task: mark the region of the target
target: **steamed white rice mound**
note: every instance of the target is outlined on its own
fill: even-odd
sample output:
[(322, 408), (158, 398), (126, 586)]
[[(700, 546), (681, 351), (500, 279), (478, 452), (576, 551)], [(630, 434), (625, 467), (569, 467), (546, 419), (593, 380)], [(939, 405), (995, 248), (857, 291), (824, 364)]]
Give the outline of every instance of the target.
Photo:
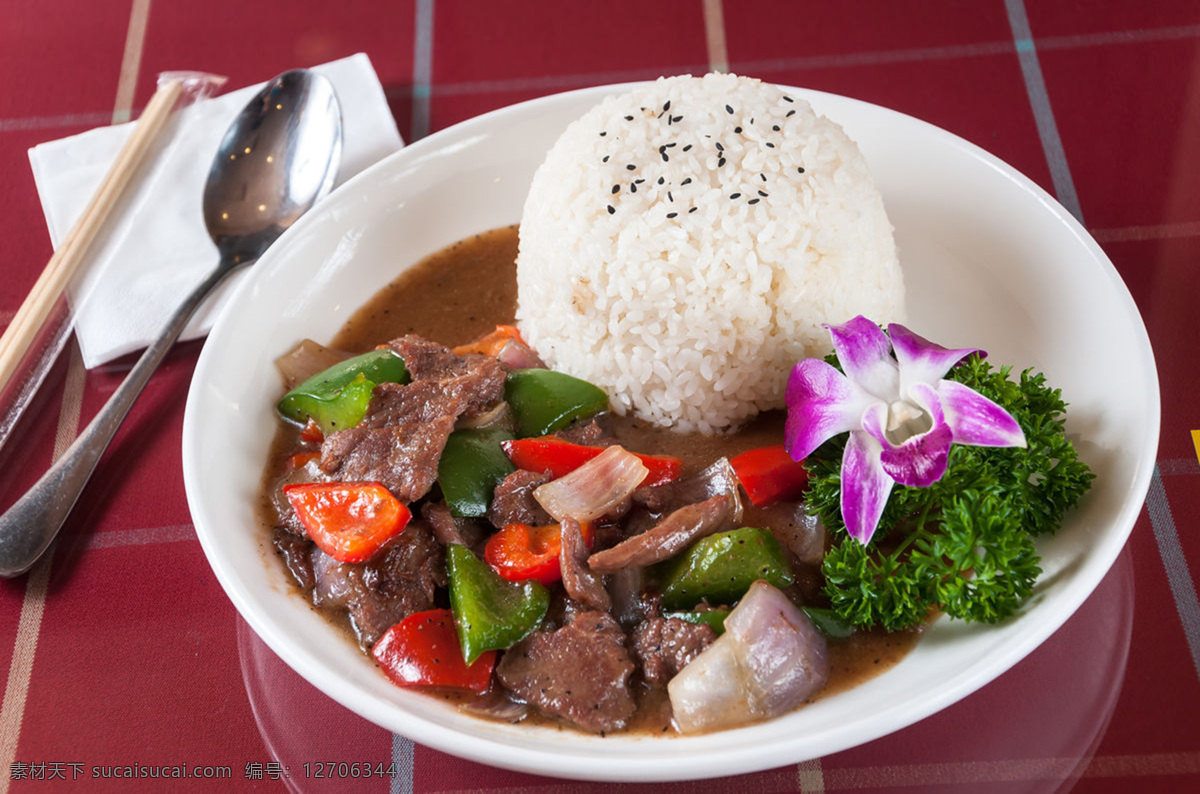
[(881, 323), (903, 320), (904, 286), (892, 232), (879, 192), (855, 143), (835, 124), (768, 82), (715, 72), (700, 78), (674, 76), (602, 102), (568, 127), (537, 170), (524, 207), (519, 236), (517, 320), (522, 333), (551, 367), (590, 381), (608, 391), (614, 410), (683, 431), (715, 432), (732, 428), (762, 410), (783, 407), (786, 378), (796, 361), (830, 352), (826, 323), (840, 323), (861, 314)]

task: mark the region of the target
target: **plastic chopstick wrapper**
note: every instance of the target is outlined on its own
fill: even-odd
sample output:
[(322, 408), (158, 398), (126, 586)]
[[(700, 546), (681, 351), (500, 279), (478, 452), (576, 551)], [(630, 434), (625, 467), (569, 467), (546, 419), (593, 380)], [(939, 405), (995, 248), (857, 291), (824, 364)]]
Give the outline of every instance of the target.
[[(91, 292), (77, 289), (89, 264), (89, 256), (112, 224), (110, 219), (128, 211), (129, 186), (146, 177), (150, 164), (158, 158), (170, 156), (169, 119), (145, 136), (131, 135), (83, 213), (66, 236), (56, 246), (55, 254), (30, 294), (9, 324), (0, 356), (0, 450), (4, 447), (57, 361), (72, 333), (74, 315), (91, 300)], [(213, 95), (226, 81), (225, 77), (202, 72), (176, 71), (159, 73), (156, 94), (137, 123), (141, 123), (156, 103), (168, 103), (164, 110), (170, 113)], [(66, 286), (74, 288), (74, 305), (66, 299)]]

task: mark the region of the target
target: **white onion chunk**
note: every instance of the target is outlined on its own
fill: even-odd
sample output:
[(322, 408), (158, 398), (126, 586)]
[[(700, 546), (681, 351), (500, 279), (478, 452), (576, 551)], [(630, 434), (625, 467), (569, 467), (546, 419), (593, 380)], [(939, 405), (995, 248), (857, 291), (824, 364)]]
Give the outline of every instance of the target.
[(781, 592), (762, 580), (757, 581), (725, 620), (725, 632), (667, 684), (676, 727), (684, 734), (715, 730), (767, 719), (794, 709), (825, 685), (829, 674), (828, 643), (806, 615)]
[(538, 487), (533, 493), (535, 500), (558, 522), (571, 517), (580, 522), (595, 520), (625, 502), (648, 473), (648, 469), (640, 459), (619, 445), (607, 447), (602, 453), (568, 474)]

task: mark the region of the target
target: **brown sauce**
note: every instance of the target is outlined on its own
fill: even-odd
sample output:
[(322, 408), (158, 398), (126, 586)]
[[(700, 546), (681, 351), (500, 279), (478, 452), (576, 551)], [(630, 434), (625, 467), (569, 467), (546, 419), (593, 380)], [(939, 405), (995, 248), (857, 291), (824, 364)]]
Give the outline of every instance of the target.
[[(511, 226), (484, 232), (458, 242), (422, 260), (385, 287), (351, 317), (328, 346), (349, 352), (363, 352), (391, 339), (412, 332), (451, 347), (477, 339), (499, 324), (513, 324), (517, 301), (516, 275), (517, 227)], [(679, 433), (631, 418), (618, 418), (613, 427), (619, 439), (630, 449), (675, 455), (685, 460), (686, 471), (698, 471), (721, 456), (730, 457), (748, 449), (781, 443), (784, 419), (780, 412), (768, 412), (757, 417), (735, 433), (719, 435)], [(894, 666), (909, 652), (920, 635), (919, 629), (888, 634), (882, 631), (860, 632), (847, 639), (830, 639), (831, 667), (829, 683), (813, 700), (848, 689)], [(670, 708), (663, 689), (638, 691), (639, 707), (629, 732), (670, 735)], [(264, 480), (263, 524), (269, 531), (272, 521), (266, 484), (276, 481), (289, 454), (297, 447), (297, 430), (282, 422), (272, 448)], [(344, 616), (331, 616), (350, 642), (357, 643)], [(430, 694), (453, 702), (464, 702), (465, 698), (457, 693), (439, 692)], [(555, 721), (534, 716), (531, 709), (530, 719), (544, 725), (561, 725)], [(743, 523), (754, 522), (754, 511), (750, 508)]]

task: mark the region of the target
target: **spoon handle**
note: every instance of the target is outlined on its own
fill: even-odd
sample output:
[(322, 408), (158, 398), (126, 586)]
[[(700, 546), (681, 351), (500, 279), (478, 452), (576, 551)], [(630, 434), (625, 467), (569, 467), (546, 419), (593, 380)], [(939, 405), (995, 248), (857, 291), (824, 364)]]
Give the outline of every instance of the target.
[(68, 449), (34, 485), (0, 517), (0, 577), (12, 577), (27, 571), (51, 544), (83, 490), (103, 454), (135, 401), (196, 310), (211, 291), (235, 269), (232, 262), (224, 260), (187, 298), (174, 313), (157, 339), (147, 348), (118, 389)]

